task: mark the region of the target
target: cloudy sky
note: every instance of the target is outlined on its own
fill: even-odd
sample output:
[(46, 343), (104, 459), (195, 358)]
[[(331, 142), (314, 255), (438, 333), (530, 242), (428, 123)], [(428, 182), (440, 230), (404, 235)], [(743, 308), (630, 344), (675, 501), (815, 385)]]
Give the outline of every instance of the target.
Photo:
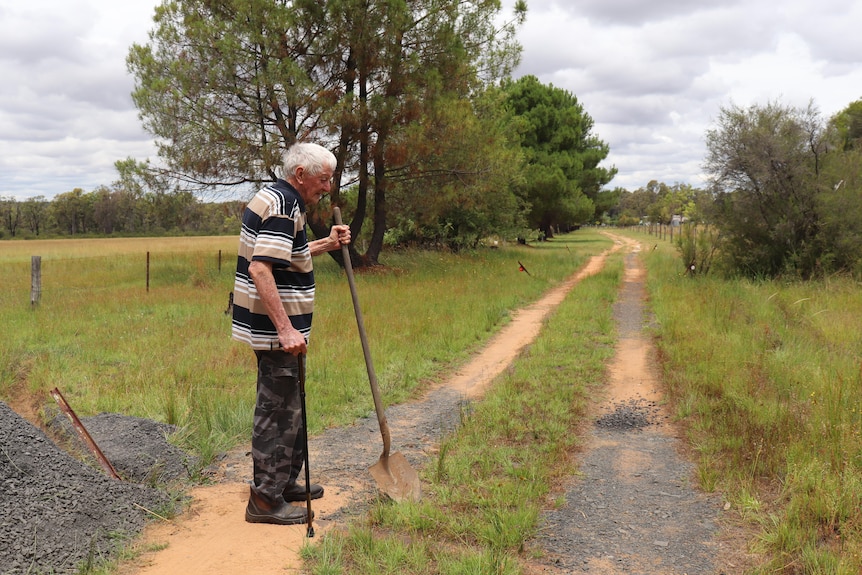
[[(615, 165), (620, 173), (610, 185), (634, 190), (653, 180), (700, 185), (705, 131), (713, 124), (722, 106), (762, 104), (772, 101), (803, 107), (812, 99), (826, 118), (862, 97), (862, 3), (849, 0), (679, 0), (528, 0), (528, 17), (519, 34), (524, 56), (515, 76), (529, 74), (575, 95), (595, 122), (595, 134), (611, 147), (607, 165)], [(152, 143), (141, 127), (129, 94), (133, 84), (124, 64), (130, 44), (146, 42), (157, 0), (0, 0), (0, 196), (20, 198), (42, 195), (49, 198), (77, 187), (88, 191), (116, 180), (114, 161), (131, 156), (142, 160), (155, 154)], [(502, 0), (510, 8), (514, 0)]]

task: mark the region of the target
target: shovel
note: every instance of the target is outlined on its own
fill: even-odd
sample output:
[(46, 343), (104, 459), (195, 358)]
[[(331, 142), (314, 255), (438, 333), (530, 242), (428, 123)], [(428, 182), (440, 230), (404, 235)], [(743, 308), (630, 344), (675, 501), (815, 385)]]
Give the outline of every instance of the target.
[[(383, 451), (378, 462), (371, 466), (369, 470), (379, 489), (396, 502), (417, 501), (421, 498), (419, 476), (401, 453), (390, 453), (391, 441), (389, 426), (385, 414), (371, 357), (357, 294), (348, 245), (341, 246), (345, 270), (348, 278), (354, 309), (379, 426), (382, 435)], [(334, 219), (337, 226), (342, 224), (340, 208), (334, 207)]]

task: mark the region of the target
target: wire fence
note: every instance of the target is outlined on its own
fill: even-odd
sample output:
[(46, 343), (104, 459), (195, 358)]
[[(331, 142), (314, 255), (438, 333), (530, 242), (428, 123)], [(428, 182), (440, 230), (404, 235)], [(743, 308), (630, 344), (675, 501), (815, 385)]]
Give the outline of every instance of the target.
[(34, 255), (29, 262), (19, 261), (0, 264), (0, 306), (20, 305), (23, 301), (35, 306), (47, 299), (58, 299), (81, 294), (94, 298), (109, 292), (115, 293), (148, 292), (176, 286), (207, 285), (220, 281), (231, 282), (235, 268), (235, 254), (218, 251), (153, 252), (131, 253), (120, 255), (64, 257)]

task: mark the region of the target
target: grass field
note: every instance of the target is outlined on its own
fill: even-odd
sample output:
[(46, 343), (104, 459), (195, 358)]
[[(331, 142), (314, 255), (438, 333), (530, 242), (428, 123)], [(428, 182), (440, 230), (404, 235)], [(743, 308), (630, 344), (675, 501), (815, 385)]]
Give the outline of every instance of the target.
[[(213, 454), (249, 437), (254, 393), (254, 363), (251, 351), (229, 339), (230, 317), (225, 312), (232, 287), (237, 239), (230, 237), (203, 238), (125, 239), (5, 242), (0, 249), (0, 317), (4, 327), (4, 344), (0, 352), (0, 395), (44, 401), (49, 390), (58, 386), (80, 416), (111, 411), (164, 421), (183, 427), (189, 443), (208, 460)], [(383, 269), (357, 274), (357, 284), (378, 377), (386, 404), (405, 400), (425, 381), (463, 358), (506, 321), (511, 311), (532, 300), (575, 271), (588, 256), (610, 243), (598, 234), (583, 234), (537, 248), (515, 245), (463, 255), (426, 252), (385, 253)], [(345, 275), (327, 255), (315, 260), (318, 291), (313, 333), (309, 351), (309, 413), (320, 414), (309, 422), (311, 432), (353, 421), (374, 408), (368, 399), (367, 378)], [(42, 298), (37, 307), (30, 306), (30, 257), (42, 256)], [(531, 274), (519, 272), (519, 260)], [(149, 289), (147, 289), (147, 256), (149, 252)]]

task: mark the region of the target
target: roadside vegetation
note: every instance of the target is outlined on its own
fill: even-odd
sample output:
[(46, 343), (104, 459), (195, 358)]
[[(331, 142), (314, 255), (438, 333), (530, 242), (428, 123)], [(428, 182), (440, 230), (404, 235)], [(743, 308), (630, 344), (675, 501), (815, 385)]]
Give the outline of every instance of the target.
[(752, 529), (751, 551), (762, 555), (765, 562), (756, 573), (855, 574), (862, 572), (862, 335), (862, 292), (857, 281), (836, 275), (816, 281), (721, 279), (712, 274), (692, 276), (678, 258), (677, 246), (639, 233), (630, 235), (657, 247), (645, 252), (649, 293), (658, 326), (656, 336), (664, 366), (664, 380), (679, 421), (684, 424), (696, 459), (702, 489), (722, 492), (732, 507), (732, 515)]

